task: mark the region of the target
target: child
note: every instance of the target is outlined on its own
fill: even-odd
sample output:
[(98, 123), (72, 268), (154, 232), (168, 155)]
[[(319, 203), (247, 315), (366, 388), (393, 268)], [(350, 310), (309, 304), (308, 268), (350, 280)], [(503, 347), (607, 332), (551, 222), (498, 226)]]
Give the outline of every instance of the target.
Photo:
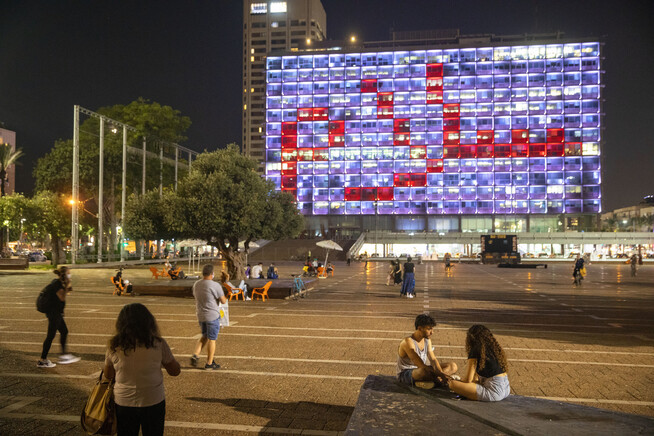
[(471, 400), (488, 401), (501, 401), (510, 394), (510, 386), (506, 371), (508, 366), (506, 357), (501, 347), (488, 328), (482, 325), (474, 325), (467, 331), (466, 344), (466, 350), (468, 357), (466, 371), (461, 381), (450, 379), (447, 384), (453, 391)]

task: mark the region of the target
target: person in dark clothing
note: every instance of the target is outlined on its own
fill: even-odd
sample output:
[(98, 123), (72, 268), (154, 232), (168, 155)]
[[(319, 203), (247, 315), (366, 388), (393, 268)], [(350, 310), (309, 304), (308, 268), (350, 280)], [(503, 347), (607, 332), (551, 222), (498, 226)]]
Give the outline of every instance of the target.
[(409, 256), (406, 263), (403, 266), (403, 279), (401, 291), (401, 296), (405, 296), (408, 298), (415, 298), (415, 279), (414, 274), (415, 270), (415, 266), (412, 262), (412, 258)]
[(123, 291), (128, 294), (132, 294), (132, 285), (129, 281), (122, 278), (123, 267), (120, 267), (117, 273), (114, 277), (114, 283), (118, 285), (119, 283), (120, 287), (117, 285), (118, 291), (118, 295), (121, 295)]
[(270, 265), (267, 271), (267, 279), (277, 279), (278, 277), (277, 269), (275, 268), (274, 264), (270, 264)]
[(81, 358), (68, 353), (66, 345), (68, 330), (64, 318), (64, 312), (66, 296), (72, 291), (70, 270), (66, 267), (61, 267), (53, 272), (59, 277), (51, 282), (44, 290), (47, 308), (45, 313), (48, 320), (48, 329), (46, 338), (44, 341), (41, 356), (37, 363), (37, 367), (42, 368), (54, 368), (56, 364), (47, 359), (48, 354), (57, 331), (59, 332), (62, 351), (57, 363), (64, 364), (69, 364), (79, 361)]
[(584, 260), (578, 253), (577, 255), (574, 266), (573, 272), (573, 276), (574, 280), (573, 282), (575, 286), (580, 286), (582, 283), (583, 278), (582, 271), (583, 267), (584, 269)]
[(394, 283), (395, 285), (403, 283), (402, 282), (402, 272), (401, 265), (399, 259), (395, 259), (397, 260), (394, 263), (394, 273), (393, 271), (394, 278)]

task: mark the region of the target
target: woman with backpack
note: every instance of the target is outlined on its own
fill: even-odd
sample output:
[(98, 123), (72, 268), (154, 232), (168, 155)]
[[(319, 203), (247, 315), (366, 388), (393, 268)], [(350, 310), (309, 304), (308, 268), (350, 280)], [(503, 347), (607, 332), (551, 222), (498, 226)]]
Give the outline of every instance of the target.
[(48, 326), (47, 335), (43, 345), (41, 356), (37, 363), (37, 367), (42, 368), (54, 368), (56, 364), (47, 359), (50, 348), (57, 331), (59, 331), (62, 350), (62, 354), (59, 356), (58, 363), (63, 364), (70, 364), (78, 361), (82, 358), (73, 355), (67, 352), (66, 344), (68, 331), (64, 318), (64, 310), (66, 297), (68, 293), (72, 292), (70, 268), (65, 267), (61, 267), (53, 272), (58, 276), (41, 292), (37, 300), (37, 308), (40, 312), (45, 313), (48, 320)]

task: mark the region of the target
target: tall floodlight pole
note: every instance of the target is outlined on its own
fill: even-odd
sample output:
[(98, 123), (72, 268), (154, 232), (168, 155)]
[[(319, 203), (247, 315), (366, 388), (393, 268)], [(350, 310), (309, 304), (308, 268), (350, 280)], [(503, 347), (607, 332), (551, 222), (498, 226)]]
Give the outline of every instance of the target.
[(144, 135), (143, 139), (142, 150), (142, 195), (145, 195), (146, 191), (146, 138)]
[(80, 109), (79, 105), (74, 105), (74, 121), (73, 144), (72, 193), (72, 199), (71, 204), (72, 208), (71, 217), (71, 263), (74, 264), (76, 263), (77, 254), (79, 242), (78, 241), (78, 212), (79, 190), (79, 115)]
[(102, 263), (103, 247), (103, 182), (104, 164), (103, 160), (104, 140), (104, 117), (100, 117), (99, 138), (99, 172), (98, 195), (98, 252), (97, 263)]
[(124, 228), (125, 222), (126, 189), (126, 181), (127, 159), (127, 126), (123, 125), (123, 145), (122, 168), (122, 186), (121, 193), (122, 191), (121, 206), (121, 237), (120, 252), (121, 254), (120, 259), (122, 263), (125, 259), (125, 252), (124, 248), (125, 232)]
[(188, 164), (189, 174), (191, 170), (192, 160), (192, 154), (190, 150), (188, 153)]
[(164, 145), (160, 141), (160, 176), (159, 191), (160, 197), (162, 196), (163, 180), (163, 149)]
[(178, 179), (178, 159), (179, 151), (177, 147), (177, 146), (174, 148), (175, 152), (175, 158), (174, 177), (174, 188), (175, 192), (177, 191)]

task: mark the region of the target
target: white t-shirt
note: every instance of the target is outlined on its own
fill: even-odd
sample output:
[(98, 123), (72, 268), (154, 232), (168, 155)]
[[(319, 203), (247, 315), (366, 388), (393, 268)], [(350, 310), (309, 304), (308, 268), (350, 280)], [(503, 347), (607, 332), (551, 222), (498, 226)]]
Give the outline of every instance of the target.
[(105, 365), (111, 361), (116, 373), (116, 380), (114, 388), (114, 395), (116, 404), (128, 407), (148, 407), (159, 403), (165, 399), (165, 394), (163, 381), (162, 366), (173, 361), (174, 357), (167, 342), (163, 338), (160, 342), (155, 340), (154, 348), (147, 348), (139, 346), (134, 350), (129, 350), (126, 355), (122, 350), (118, 349), (114, 352), (106, 350)]
[(196, 313), (199, 322), (210, 322), (220, 318), (218, 303), (219, 298), (225, 296), (222, 286), (218, 283), (212, 280), (199, 279), (193, 286), (193, 293), (196, 303)]
[(261, 277), (263, 268), (262, 267), (262, 266), (257, 264), (253, 268), (252, 266), (251, 274), (250, 274), (252, 278), (257, 278), (257, 279)]

